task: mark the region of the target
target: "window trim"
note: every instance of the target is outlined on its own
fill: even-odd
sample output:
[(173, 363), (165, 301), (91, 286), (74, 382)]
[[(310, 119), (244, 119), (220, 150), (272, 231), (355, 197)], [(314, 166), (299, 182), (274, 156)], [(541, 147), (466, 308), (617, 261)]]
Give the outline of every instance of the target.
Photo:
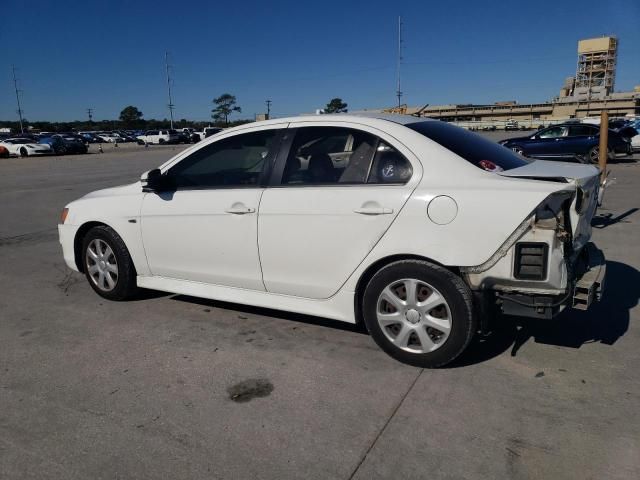
[(177, 161), (168, 166), (162, 173), (166, 175), (175, 167), (201, 150), (226, 140), (245, 135), (267, 132), (272, 130), (276, 132), (273, 145), (270, 149), (265, 159), (259, 175), (257, 184), (253, 185), (249, 185), (189, 186), (176, 187), (174, 191), (196, 191), (209, 190), (262, 189), (267, 186), (270, 174), (278, 154), (282, 147), (283, 136), (287, 129), (280, 127), (270, 128), (241, 132), (221, 138), (206, 144), (182, 157)]
[[(415, 164), (391, 142), (380, 137), (378, 134), (362, 129), (350, 124), (342, 125), (332, 125), (308, 123), (307, 125), (290, 127), (286, 128), (282, 138), (278, 154), (275, 159), (274, 166), (269, 177), (267, 188), (325, 188), (329, 187), (333, 188), (350, 187), (392, 187), (405, 186), (409, 185), (416, 174)], [(307, 128), (337, 128), (355, 130), (372, 135), (376, 139), (368, 169), (365, 182), (361, 183), (333, 183), (281, 184), (282, 178), (288, 157), (298, 131)], [(406, 182), (382, 183), (368, 183), (369, 178), (377, 150), (378, 145), (382, 141), (389, 145), (411, 165), (412, 173)]]

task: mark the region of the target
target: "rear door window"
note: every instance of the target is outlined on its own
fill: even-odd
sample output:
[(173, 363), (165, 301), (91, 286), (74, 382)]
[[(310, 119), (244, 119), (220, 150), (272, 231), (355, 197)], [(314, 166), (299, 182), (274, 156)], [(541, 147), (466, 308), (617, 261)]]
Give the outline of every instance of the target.
[(593, 136), (598, 134), (598, 129), (591, 126), (585, 125), (573, 125), (569, 127), (569, 136), (573, 137), (578, 136)]
[(432, 120), (406, 124), (407, 127), (429, 138), (479, 168), (489, 171), (514, 169), (528, 164), (529, 162), (511, 150), (480, 135), (442, 121)]
[(376, 183), (405, 183), (411, 176), (412, 171), (410, 162), (392, 147), (386, 144), (374, 135), (360, 130), (338, 127), (302, 127), (297, 130), (283, 171), (281, 185), (339, 185)]

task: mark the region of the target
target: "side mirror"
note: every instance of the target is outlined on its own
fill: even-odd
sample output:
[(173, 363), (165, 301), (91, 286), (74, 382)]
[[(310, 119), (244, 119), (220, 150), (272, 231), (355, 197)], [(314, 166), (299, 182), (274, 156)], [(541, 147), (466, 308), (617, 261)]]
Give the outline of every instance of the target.
[(163, 175), (160, 169), (153, 169), (141, 175), (142, 192), (154, 192), (158, 193), (175, 189), (174, 182), (170, 178), (165, 175)]

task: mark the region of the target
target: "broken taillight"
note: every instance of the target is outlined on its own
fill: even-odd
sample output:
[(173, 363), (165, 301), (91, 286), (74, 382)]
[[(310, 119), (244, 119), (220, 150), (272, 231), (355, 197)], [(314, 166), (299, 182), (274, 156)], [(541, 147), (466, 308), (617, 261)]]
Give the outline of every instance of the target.
[(479, 162), (479, 166), (486, 171), (491, 172), (500, 172), (504, 170), (503, 168), (493, 162), (489, 160), (480, 160)]

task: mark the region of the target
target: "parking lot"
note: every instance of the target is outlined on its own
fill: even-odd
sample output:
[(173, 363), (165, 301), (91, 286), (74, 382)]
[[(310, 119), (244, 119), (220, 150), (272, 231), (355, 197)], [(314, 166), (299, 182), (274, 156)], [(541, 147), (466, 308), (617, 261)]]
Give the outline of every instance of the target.
[[(55, 229), (62, 206), (92, 190), (135, 181), (141, 173), (164, 162), (185, 146), (125, 146), (87, 155), (0, 160), (0, 478), (114, 479), (119, 478), (298, 478), (343, 479), (396, 478), (625, 479), (640, 478), (640, 369), (640, 307), (640, 156), (611, 165), (611, 183), (594, 223), (594, 240), (608, 258), (605, 300), (587, 312), (567, 311), (550, 323), (503, 318), (493, 335), (475, 341), (470, 350), (452, 366), (438, 370), (423, 370), (397, 363), (378, 348), (368, 336), (353, 326), (318, 318), (153, 292), (133, 302), (108, 303), (93, 292), (82, 275), (66, 269)], [(504, 132), (490, 132), (491, 139), (505, 138)]]

